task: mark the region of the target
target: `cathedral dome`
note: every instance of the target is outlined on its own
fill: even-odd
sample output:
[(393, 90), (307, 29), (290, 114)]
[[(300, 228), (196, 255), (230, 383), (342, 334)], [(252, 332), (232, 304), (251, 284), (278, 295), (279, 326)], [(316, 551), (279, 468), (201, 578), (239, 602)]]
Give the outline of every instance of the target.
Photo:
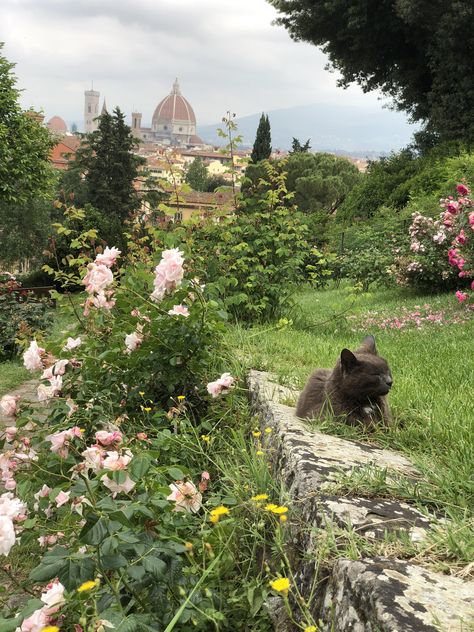
[(196, 118), (193, 109), (190, 104), (181, 94), (179, 84), (176, 78), (171, 93), (158, 104), (154, 112), (152, 119), (152, 127), (157, 130), (160, 125), (168, 123), (169, 124), (175, 121), (183, 122), (189, 125), (196, 126)]
[(54, 116), (48, 121), (47, 126), (51, 131), (64, 134), (67, 133), (67, 126), (65, 122), (60, 116)]

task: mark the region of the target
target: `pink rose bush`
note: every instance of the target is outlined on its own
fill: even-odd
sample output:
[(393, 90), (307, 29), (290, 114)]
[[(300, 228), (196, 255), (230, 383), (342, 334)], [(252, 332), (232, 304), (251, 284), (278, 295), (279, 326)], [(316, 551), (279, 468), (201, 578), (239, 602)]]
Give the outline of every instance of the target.
[(474, 214), (471, 210), (474, 204), (470, 196), (470, 189), (464, 184), (457, 184), (457, 199), (451, 196), (440, 200), (441, 212), (437, 219), (428, 217), (418, 212), (413, 213), (409, 231), (411, 256), (399, 256), (393, 272), (399, 284), (415, 284), (430, 289), (452, 287), (462, 283), (465, 289), (457, 289), (456, 296), (459, 302), (469, 305), (470, 297), (470, 283), (474, 276)]
[[(105, 248), (81, 275), (86, 305), (76, 329), (43, 348), (33, 339), (24, 355), (24, 365), (39, 376), (38, 403), (47, 402), (47, 407), (22, 401), (20, 409), (16, 396), (5, 394), (0, 401), (1, 411), (12, 419), (0, 440), (0, 555), (4, 560), (27, 543), (35, 560), (28, 582), (43, 604), (18, 614), (17, 630), (30, 632), (57, 625), (61, 630), (86, 629), (80, 621), (87, 600), (87, 629), (97, 630), (107, 622), (118, 628), (130, 603), (130, 612), (163, 630), (168, 624), (181, 597), (180, 590), (192, 591), (195, 581), (192, 574), (184, 573), (177, 582), (172, 578), (176, 568), (189, 565), (184, 540), (192, 540), (203, 529), (209, 529), (206, 504), (210, 477), (200, 449), (189, 458), (182, 446), (196, 436), (193, 427), (212, 404), (206, 392), (216, 397), (233, 389), (236, 379), (226, 372), (213, 383), (207, 384), (209, 372), (215, 365), (221, 329), (220, 305), (206, 296), (202, 287), (184, 275), (184, 253), (177, 248), (164, 250), (157, 266), (146, 258), (122, 269), (120, 278), (115, 280), (112, 269), (121, 253), (115, 248)], [(197, 605), (207, 608), (205, 595), (196, 594)], [(37, 405), (43, 416), (48, 411), (48, 419), (34, 415)], [(187, 461), (179, 474), (181, 457)], [(159, 603), (152, 595), (164, 594)], [(207, 619), (196, 629), (206, 629)]]

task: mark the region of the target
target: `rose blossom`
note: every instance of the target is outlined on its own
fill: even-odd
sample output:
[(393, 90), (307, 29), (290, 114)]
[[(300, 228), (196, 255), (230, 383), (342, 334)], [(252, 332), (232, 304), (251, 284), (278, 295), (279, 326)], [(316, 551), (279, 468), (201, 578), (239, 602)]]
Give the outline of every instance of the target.
[(80, 429), (76, 426), (72, 427), (72, 428), (49, 435), (44, 438), (52, 443), (51, 451), (59, 454), (63, 458), (67, 458), (68, 452), (68, 445), (70, 440), (74, 437), (81, 437), (82, 433)]
[(69, 502), (69, 497), (71, 493), (70, 491), (66, 492), (65, 493), (62, 489), (58, 494), (54, 500), (58, 508), (65, 504), (65, 503)]
[(49, 609), (48, 614), (52, 614), (57, 611), (59, 606), (65, 603), (65, 599), (64, 594), (65, 587), (58, 581), (54, 581), (46, 586), (46, 591), (42, 593), (40, 598), (45, 604)]
[(134, 456), (129, 452), (121, 455), (116, 451), (106, 451), (107, 457), (104, 459), (103, 468), (114, 471), (122, 470), (126, 469), (126, 468)]
[(104, 446), (108, 446), (114, 443), (122, 443), (122, 435), (120, 431), (107, 432), (103, 430), (101, 431), (97, 431), (95, 435), (97, 442)]
[(463, 292), (459, 291), (458, 290), (455, 294), (455, 295), (460, 303), (464, 302), (467, 298), (467, 294)]
[(82, 282), (86, 287), (86, 291), (91, 294), (105, 290), (113, 281), (113, 275), (110, 269), (105, 264), (90, 263), (88, 266), (88, 271)]
[(74, 349), (80, 346), (82, 343), (81, 337), (73, 338), (68, 336), (66, 344), (63, 347), (63, 351), (69, 351)]
[(112, 492), (114, 496), (118, 493), (125, 492), (123, 493), (128, 493), (135, 487), (136, 483), (127, 474), (123, 483), (118, 483), (106, 475), (102, 476), (101, 479), (102, 483)]
[(173, 315), (187, 317), (190, 315), (189, 310), (186, 306), (180, 305), (174, 305), (172, 309), (168, 311), (168, 315)]
[(87, 469), (92, 469), (95, 473), (103, 468), (103, 463), (105, 452), (100, 446), (96, 445), (86, 448), (81, 454), (84, 458), (84, 464)]
[(170, 292), (180, 286), (183, 276), (183, 265), (184, 259), (180, 250), (177, 248), (163, 251), (161, 261), (155, 269), (154, 290), (150, 297), (157, 302), (162, 300), (166, 292)]
[(458, 184), (456, 188), (459, 195), (464, 196), (469, 194), (470, 193), (470, 189), (466, 186), (463, 184)]
[(5, 437), (7, 441), (7, 442), (11, 443), (13, 441), (18, 430), (15, 426), (10, 426), (5, 428)]
[(11, 519), (8, 516), (0, 515), (0, 555), (8, 556), (12, 547), (15, 543), (15, 533), (13, 523)]
[(61, 376), (65, 374), (65, 367), (69, 364), (69, 360), (59, 360), (52, 365), (52, 366), (45, 369), (40, 379), (47, 379), (51, 381), (54, 376)]
[(38, 401), (44, 401), (50, 399), (55, 396), (59, 394), (62, 388), (62, 377), (59, 375), (53, 377), (49, 379), (50, 385), (48, 386), (40, 384), (37, 389), (37, 393)]
[(135, 332), (132, 333), (125, 336), (126, 353), (130, 354), (134, 350), (139, 346), (140, 346), (143, 340), (143, 336)]
[(47, 609), (44, 607), (33, 612), (33, 614), (23, 621), (20, 628), (16, 628), (21, 632), (40, 632), (48, 625), (50, 618), (47, 613)]
[(474, 231), (474, 212), (471, 212), (468, 218), (469, 224)]
[(14, 416), (17, 411), (17, 402), (20, 398), (19, 396), (5, 395), (0, 400), (0, 408), (5, 416)]
[(13, 520), (21, 515), (26, 514), (27, 510), (27, 505), (19, 499), (15, 497), (12, 493), (8, 492), (0, 495), (0, 516), (5, 516)]
[(110, 268), (114, 264), (116, 260), (120, 255), (121, 251), (115, 247), (110, 248), (107, 246), (101, 254), (97, 254), (95, 261), (96, 264), (102, 264)]
[(114, 307), (116, 302), (113, 296), (113, 291), (109, 291), (106, 293), (103, 291), (99, 291), (96, 296), (94, 296), (92, 300), (92, 304), (97, 308), (101, 308), (110, 310)]
[(33, 371), (44, 368), (43, 365), (42, 358), (45, 353), (45, 349), (39, 347), (34, 339), (27, 350), (23, 355), (23, 359), (24, 365), (29, 371)]
[(196, 513), (199, 511), (202, 501), (202, 494), (198, 491), (193, 483), (189, 481), (185, 482), (181, 481), (175, 481), (177, 482), (169, 485), (172, 492), (166, 499), (175, 502), (175, 511), (186, 511)]
[(208, 392), (213, 396), (211, 397), (216, 397), (222, 393), (227, 392), (230, 388), (234, 386), (235, 378), (230, 375), (230, 373), (223, 373), (217, 381), (211, 382), (207, 384), (207, 388)]

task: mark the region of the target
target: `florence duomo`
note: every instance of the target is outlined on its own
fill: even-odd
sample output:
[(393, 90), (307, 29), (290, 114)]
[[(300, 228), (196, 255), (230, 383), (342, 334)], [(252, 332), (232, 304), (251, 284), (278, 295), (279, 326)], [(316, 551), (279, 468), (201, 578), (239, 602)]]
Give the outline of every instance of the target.
[[(142, 126), (142, 113), (137, 111), (132, 112), (131, 128), (133, 135), (144, 142), (150, 142), (173, 146), (193, 147), (203, 145), (203, 141), (196, 135), (196, 119), (194, 111), (188, 100), (182, 95), (178, 79), (173, 82), (171, 92), (159, 102), (154, 111), (150, 127)], [(98, 125), (97, 118), (105, 108), (105, 99), (100, 113), (99, 108), (100, 93), (96, 89), (85, 90), (84, 115), (84, 132), (94, 131)]]

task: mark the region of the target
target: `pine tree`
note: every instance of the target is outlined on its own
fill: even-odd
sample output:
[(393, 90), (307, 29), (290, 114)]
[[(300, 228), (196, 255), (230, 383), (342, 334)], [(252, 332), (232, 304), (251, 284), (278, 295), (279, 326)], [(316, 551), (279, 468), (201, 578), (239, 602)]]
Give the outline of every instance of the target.
[(262, 113), (258, 126), (251, 156), (251, 162), (255, 163), (269, 158), (271, 154), (271, 134), (269, 118)]
[(289, 151), (290, 154), (299, 153), (308, 153), (311, 148), (310, 143), (310, 139), (307, 139), (303, 146), (298, 139), (294, 137), (293, 136), (292, 144), (292, 148), (290, 152)]
[(97, 130), (87, 135), (84, 146), (78, 151), (72, 169), (84, 174), (85, 198), (84, 202), (89, 203), (105, 215), (118, 217), (122, 221), (140, 207), (140, 198), (134, 186), (134, 182), (138, 175), (140, 165), (144, 164), (144, 160), (133, 153), (137, 142), (132, 134), (129, 126), (125, 124), (124, 114), (117, 107), (112, 114), (105, 112), (100, 116), (99, 125)]
[(185, 178), (186, 183), (190, 185), (194, 191), (205, 191), (207, 187), (207, 183), (208, 177), (207, 169), (204, 164), (201, 157), (196, 157), (193, 161), (189, 166), (186, 173)]

